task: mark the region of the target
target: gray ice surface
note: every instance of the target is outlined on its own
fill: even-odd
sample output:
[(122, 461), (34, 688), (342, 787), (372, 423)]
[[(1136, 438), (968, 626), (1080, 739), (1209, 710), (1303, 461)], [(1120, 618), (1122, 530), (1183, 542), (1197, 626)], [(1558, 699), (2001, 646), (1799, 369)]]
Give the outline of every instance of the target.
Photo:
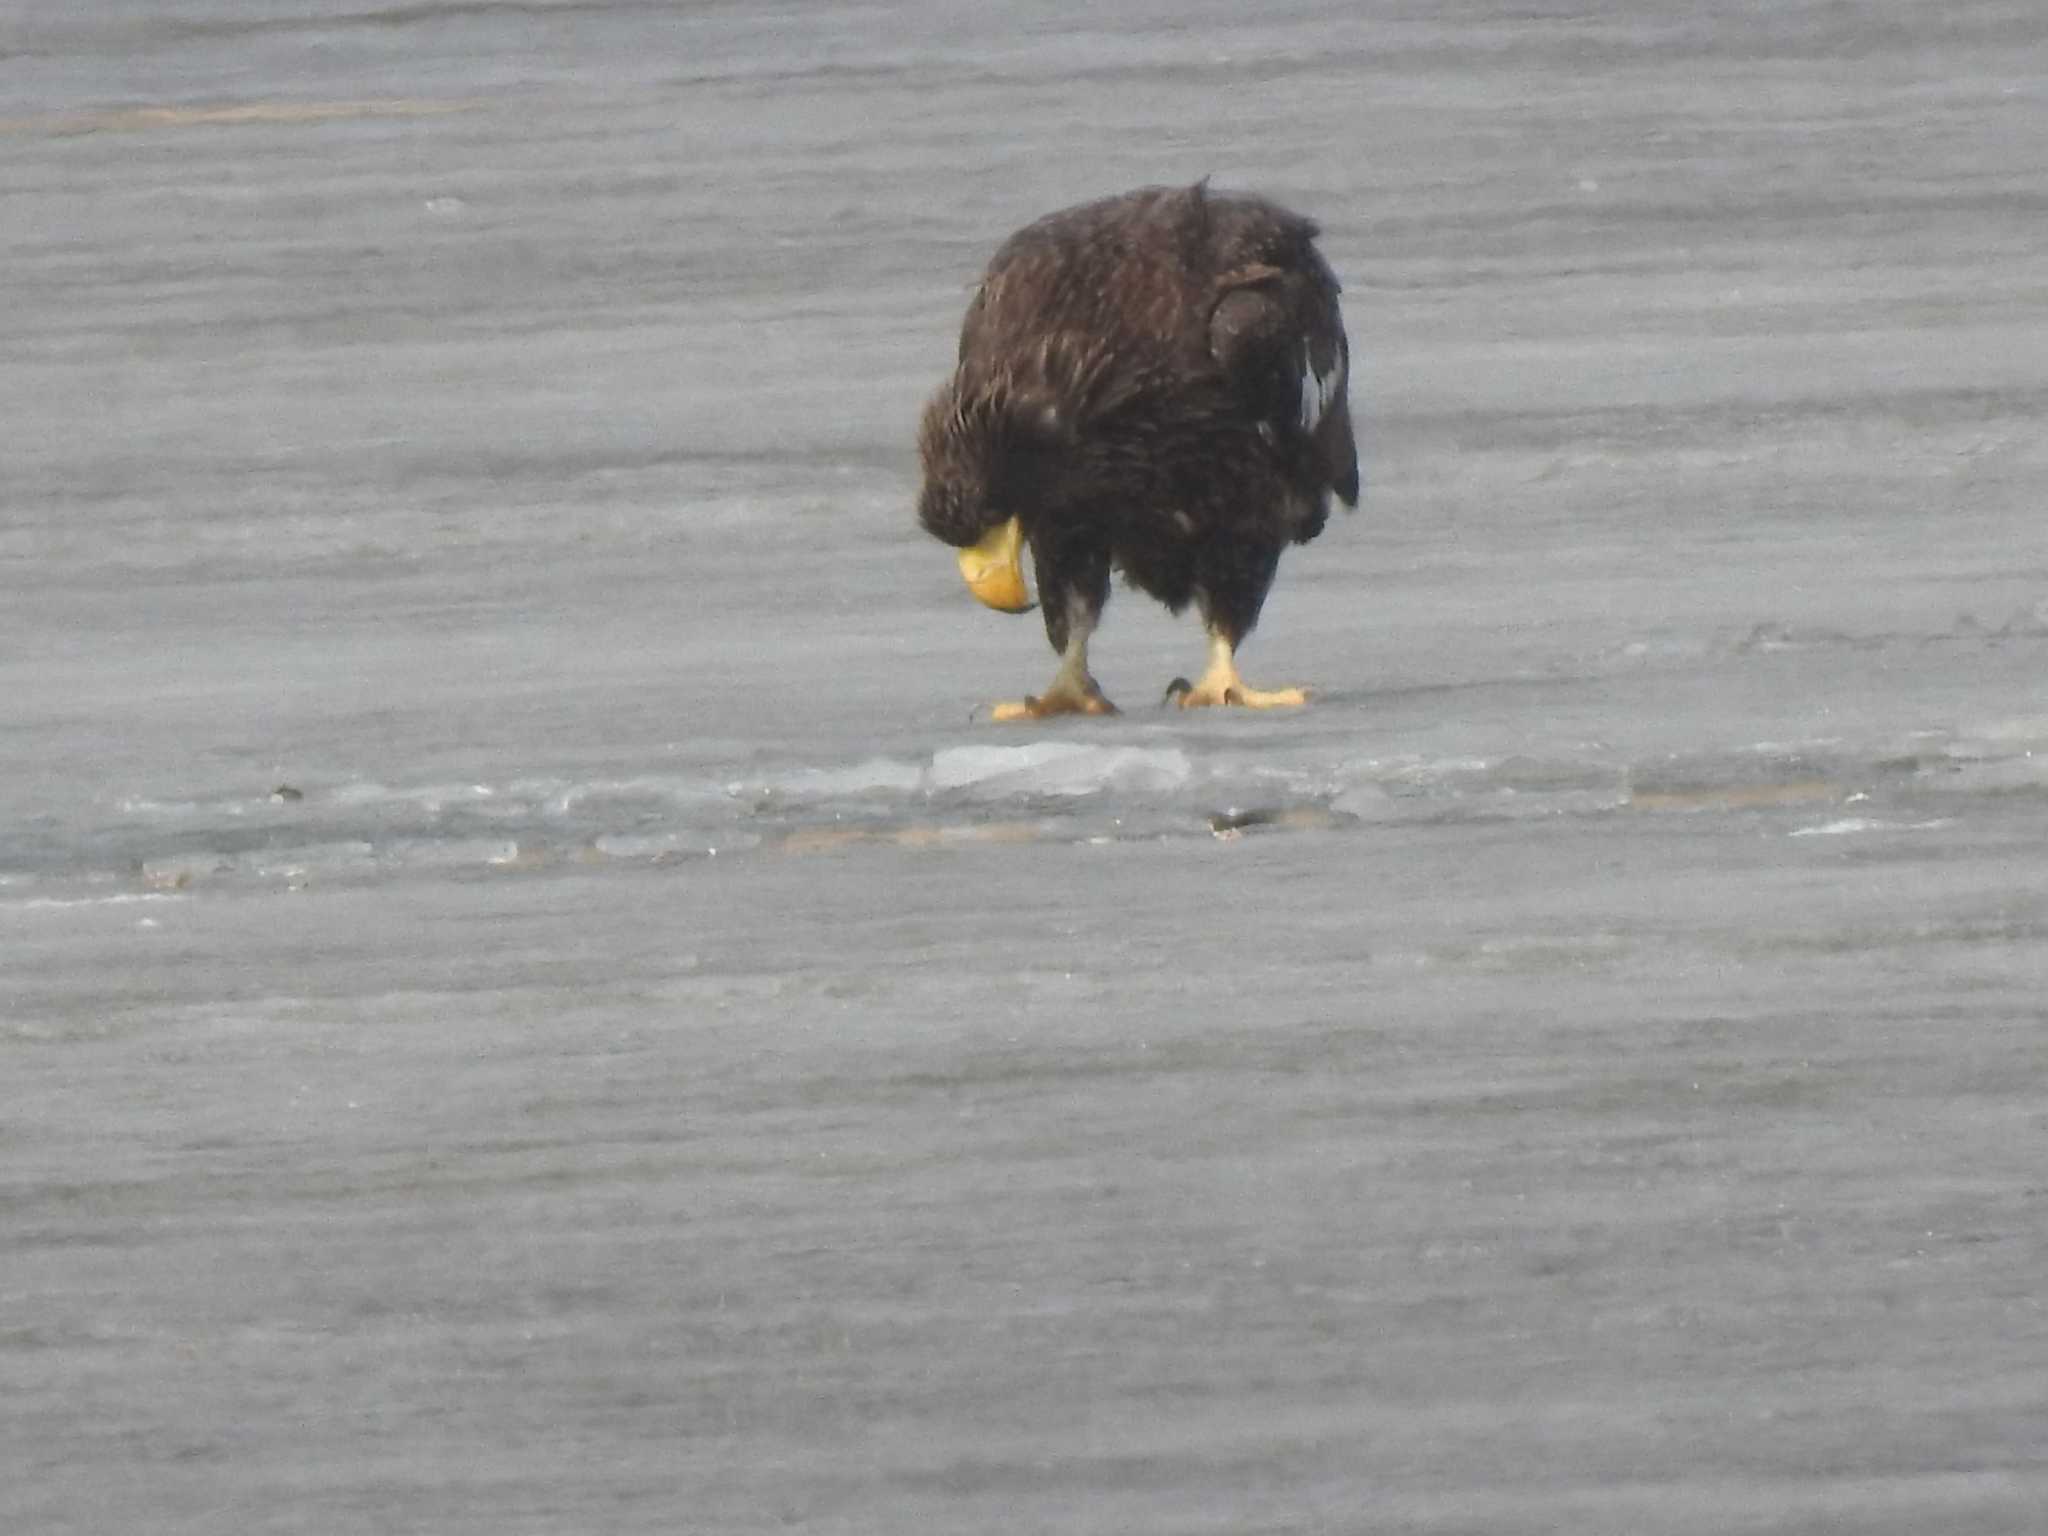
[[(0, 11), (0, 1531), (50, 1532), (1983, 1533), (2048, 1529), (2048, 28), (2036, 3), (892, 5), (91, 0)], [(1119, 593), (1095, 656), (1122, 719), (1000, 728), (971, 714), (1051, 675), (1039, 627), (977, 610), (913, 519), (912, 432), (980, 263), (1008, 229), (1063, 202), (1207, 173), (1312, 211), (1347, 289), (1367, 502), (1285, 563), (1246, 673), (1321, 691), (1305, 713), (1254, 719), (1157, 711), (1160, 689), (1201, 660), (1195, 625)]]

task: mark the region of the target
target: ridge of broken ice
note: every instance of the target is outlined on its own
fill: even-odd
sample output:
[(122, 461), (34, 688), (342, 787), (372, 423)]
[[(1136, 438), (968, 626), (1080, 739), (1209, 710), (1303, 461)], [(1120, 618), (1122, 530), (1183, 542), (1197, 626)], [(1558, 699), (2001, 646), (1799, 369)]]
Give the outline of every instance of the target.
[(1156, 748), (1042, 741), (1013, 746), (972, 745), (942, 749), (934, 754), (929, 771), (929, 785), (936, 790), (964, 790), (997, 795), (1034, 794), (1077, 796), (1110, 791), (1157, 793), (1179, 789), (1192, 778), (1193, 767), (1186, 753), (1175, 747)]
[(232, 786), (148, 785), (107, 799), (99, 818), (49, 819), (0, 842), (0, 884), (34, 882), (37, 899), (76, 896), (101, 879), (163, 891), (207, 883), (375, 880), (429, 872), (689, 861), (756, 849), (810, 851), (876, 843), (950, 847), (991, 833), (1085, 843), (1303, 828), (1663, 814), (1776, 816), (1799, 839), (1895, 838), (1949, 825), (1976, 807), (2048, 791), (2048, 716), (2014, 715), (1954, 726), (1747, 743), (1695, 742), (1676, 752), (1631, 752), (1586, 739), (1536, 743), (1504, 755), (1390, 750), (1364, 733), (1322, 731), (1262, 736), (1117, 723), (1099, 729), (977, 734), (893, 754), (809, 757), (770, 747), (751, 760), (715, 752), (681, 770), (668, 762), (598, 774), (532, 774), (425, 775), (409, 784), (366, 777), (324, 781), (296, 766)]

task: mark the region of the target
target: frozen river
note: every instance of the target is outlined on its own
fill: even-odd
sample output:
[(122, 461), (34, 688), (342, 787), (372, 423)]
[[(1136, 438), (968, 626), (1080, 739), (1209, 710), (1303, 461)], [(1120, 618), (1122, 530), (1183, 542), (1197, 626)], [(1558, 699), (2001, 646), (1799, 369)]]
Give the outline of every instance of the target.
[[(93, 0), (0, 14), (0, 1528), (12, 1532), (1636, 1533), (2028, 1533), (2048, 1526), (2048, 30), (2033, 3), (1043, 5), (1001, 23), (959, 6)], [(1209, 174), (1316, 214), (1346, 291), (1366, 500), (1284, 563), (1246, 674), (1319, 690), (1308, 711), (1255, 719), (1153, 707), (1202, 658), (1198, 627), (1119, 591), (1093, 657), (1122, 718), (1015, 727), (973, 717), (1050, 672), (1040, 626), (980, 610), (913, 519), (913, 431), (981, 262), (1011, 227), (1081, 197)]]

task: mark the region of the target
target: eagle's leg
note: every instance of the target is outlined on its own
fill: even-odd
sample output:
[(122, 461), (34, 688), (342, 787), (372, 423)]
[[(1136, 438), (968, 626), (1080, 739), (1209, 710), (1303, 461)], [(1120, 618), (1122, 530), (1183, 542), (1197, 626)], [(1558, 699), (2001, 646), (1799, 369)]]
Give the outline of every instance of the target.
[(997, 721), (1045, 718), (1061, 714), (1111, 715), (1118, 712), (1087, 669), (1087, 645), (1108, 595), (1109, 565), (1107, 551), (1066, 552), (1068, 558), (1034, 548), (1047, 637), (1062, 659), (1051, 683), (1042, 694), (995, 705), (991, 716)]
[(1279, 549), (1237, 550), (1218, 549), (1196, 594), (1209, 636), (1209, 660), (1203, 675), (1193, 683), (1178, 677), (1167, 687), (1166, 698), (1185, 708), (1229, 705), (1257, 709), (1303, 706), (1308, 702), (1308, 692), (1302, 688), (1256, 689), (1245, 684), (1236, 667), (1235, 650), (1255, 625), (1278, 564)]
[(1210, 631), (1208, 666), (1202, 676), (1192, 684), (1186, 678), (1177, 678), (1169, 685), (1166, 696), (1184, 708), (1231, 705), (1257, 709), (1304, 706), (1308, 701), (1308, 692), (1298, 686), (1269, 690), (1251, 688), (1245, 684), (1237, 670), (1234, 657), (1235, 644), (1229, 635), (1212, 627)]

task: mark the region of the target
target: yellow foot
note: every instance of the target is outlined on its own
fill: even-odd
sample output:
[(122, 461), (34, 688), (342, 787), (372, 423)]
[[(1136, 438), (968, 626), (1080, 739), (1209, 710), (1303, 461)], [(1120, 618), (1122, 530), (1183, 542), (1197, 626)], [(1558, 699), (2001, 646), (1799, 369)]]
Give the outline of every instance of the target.
[(1027, 696), (1024, 700), (999, 703), (992, 707), (991, 718), (998, 722), (1039, 719), (1065, 714), (1112, 715), (1120, 713), (1091, 680), (1085, 687), (1070, 687), (1057, 682), (1042, 696)]
[(1209, 676), (1192, 685), (1186, 678), (1176, 678), (1168, 687), (1165, 697), (1166, 701), (1177, 701), (1181, 708), (1235, 706), (1253, 709), (1288, 708), (1306, 706), (1310, 696), (1307, 690), (1297, 687), (1269, 690), (1252, 689), (1234, 676), (1219, 679)]

